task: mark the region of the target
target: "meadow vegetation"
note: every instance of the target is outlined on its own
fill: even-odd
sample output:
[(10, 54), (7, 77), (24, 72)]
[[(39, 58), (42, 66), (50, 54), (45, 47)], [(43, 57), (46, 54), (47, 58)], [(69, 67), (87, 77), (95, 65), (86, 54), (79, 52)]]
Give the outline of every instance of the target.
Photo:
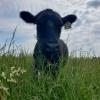
[(33, 68), (34, 66), (34, 60), (32, 56), (32, 54), (28, 54), (21, 49), (20, 53), (18, 54), (16, 54), (16, 48), (14, 40), (14, 33), (11, 41), (8, 46), (7, 46), (6, 42), (0, 49), (0, 100), (100, 100), (100, 58), (98, 57), (89, 57), (82, 55), (80, 57), (76, 57), (72, 55), (71, 54), (67, 62), (63, 67), (62, 62), (59, 66), (59, 73), (57, 77), (55, 79), (47, 75), (44, 75), (41, 71), (41, 73), (38, 80), (35, 79), (34, 76), (35, 77)]

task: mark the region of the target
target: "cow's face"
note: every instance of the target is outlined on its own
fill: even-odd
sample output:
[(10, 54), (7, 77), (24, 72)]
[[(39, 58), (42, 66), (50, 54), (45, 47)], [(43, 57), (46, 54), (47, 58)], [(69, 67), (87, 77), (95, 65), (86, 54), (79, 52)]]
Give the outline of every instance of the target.
[(61, 30), (63, 23), (61, 19), (60, 15), (55, 12), (51, 10), (45, 10), (47, 11), (43, 11), (43, 12), (38, 14), (36, 22), (37, 26), (37, 36), (38, 40), (44, 43), (50, 43), (54, 44), (57, 43), (58, 40), (60, 36)]
[(66, 23), (70, 23), (70, 25), (76, 20), (76, 16), (74, 15), (69, 15), (62, 18), (58, 13), (50, 9), (45, 9), (47, 10), (42, 11), (35, 16), (34, 16), (28, 12), (24, 11), (21, 12), (20, 15), (21, 18), (28, 23), (32, 23), (37, 25), (37, 39), (39, 43), (43, 46), (44, 49), (46, 46), (50, 49), (50, 48), (54, 50), (54, 48), (58, 47), (58, 41), (60, 37), (61, 31), (62, 26)]

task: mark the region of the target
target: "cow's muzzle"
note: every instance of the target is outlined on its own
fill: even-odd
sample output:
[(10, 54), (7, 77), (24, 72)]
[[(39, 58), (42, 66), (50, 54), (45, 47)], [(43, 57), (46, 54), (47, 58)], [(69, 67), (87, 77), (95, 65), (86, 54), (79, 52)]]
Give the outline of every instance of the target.
[(57, 52), (59, 48), (59, 44), (57, 43), (50, 42), (46, 43), (46, 51), (51, 52)]

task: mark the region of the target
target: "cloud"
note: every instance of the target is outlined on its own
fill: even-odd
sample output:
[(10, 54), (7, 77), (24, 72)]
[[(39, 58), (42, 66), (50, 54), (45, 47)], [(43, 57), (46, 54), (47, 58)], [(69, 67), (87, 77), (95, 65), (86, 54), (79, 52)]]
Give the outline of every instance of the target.
[(96, 8), (100, 7), (100, 0), (91, 0), (87, 2), (88, 7), (91, 7)]
[(12, 18), (14, 18), (19, 15), (17, 15), (19, 8), (18, 10), (18, 5), (16, 1), (18, 0), (14, 1), (12, 0), (8, 1), (10, 0), (0, 0), (0, 19), (1, 17), (5, 18), (9, 18), (7, 17)]

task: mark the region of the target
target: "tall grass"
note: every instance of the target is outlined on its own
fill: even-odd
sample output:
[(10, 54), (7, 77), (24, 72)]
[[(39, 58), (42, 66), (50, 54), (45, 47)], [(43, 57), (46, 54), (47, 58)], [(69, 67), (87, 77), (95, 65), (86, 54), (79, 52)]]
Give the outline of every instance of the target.
[[(47, 75), (42, 74), (40, 75), (38, 80), (35, 80), (34, 75), (35, 77), (33, 67), (34, 67), (34, 63), (32, 55), (29, 55), (22, 50), (21, 51), (19, 55), (18, 53), (16, 57), (16, 49), (14, 41), (14, 33), (13, 36), (9, 45), (10, 46), (3, 45), (0, 50), (1, 55), (0, 56), (0, 100), (100, 100), (100, 58), (95, 57), (91, 58), (83, 56), (82, 56), (79, 58), (73, 56), (69, 57), (69, 59), (67, 63), (63, 66), (62, 64), (59, 65), (60, 71), (59, 69), (59, 73), (56, 79), (54, 79), (51, 77)], [(5, 48), (8, 47), (8, 49)]]

